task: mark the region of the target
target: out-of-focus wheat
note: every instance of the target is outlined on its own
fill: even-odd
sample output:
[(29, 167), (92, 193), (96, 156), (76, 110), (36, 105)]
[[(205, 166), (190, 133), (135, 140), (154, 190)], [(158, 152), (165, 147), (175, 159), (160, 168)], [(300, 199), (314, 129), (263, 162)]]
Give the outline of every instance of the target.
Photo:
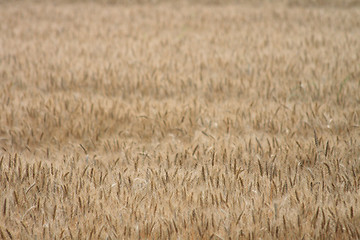
[(320, 0), (310, 7), (297, 6), (295, 1), (275, 5), (221, 4), (196, 4), (176, 3), (133, 5), (112, 5), (89, 3), (62, 4), (42, 3), (31, 4), (25, 2), (1, 3), (0, 12), (0, 237), (4, 239), (34, 238), (41, 239), (153, 238), (226, 239), (253, 238), (312, 239), (317, 238), (360, 239), (360, 148), (359, 143), (360, 107), (360, 9), (322, 7)]

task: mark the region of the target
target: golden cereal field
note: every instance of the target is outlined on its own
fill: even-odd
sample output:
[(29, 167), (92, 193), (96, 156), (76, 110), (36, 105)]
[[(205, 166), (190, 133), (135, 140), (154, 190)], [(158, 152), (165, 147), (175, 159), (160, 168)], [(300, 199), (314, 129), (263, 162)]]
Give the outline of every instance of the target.
[(22, 0), (0, 2), (0, 239), (293, 239), (360, 239), (360, 1), (321, 0), (227, 1), (206, 0), (186, 1), (111, 1)]

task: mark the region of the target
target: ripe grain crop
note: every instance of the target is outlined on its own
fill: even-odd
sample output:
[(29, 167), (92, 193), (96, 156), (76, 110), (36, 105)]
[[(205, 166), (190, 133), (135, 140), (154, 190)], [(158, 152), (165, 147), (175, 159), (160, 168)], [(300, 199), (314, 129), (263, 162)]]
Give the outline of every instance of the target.
[(360, 9), (355, 1), (342, 5), (340, 1), (308, 1), (304, 3), (289, 1), (246, 3), (200, 1), (191, 3), (166, 1), (159, 3), (139, 3), (135, 4), (79, 1), (75, 3), (55, 1), (16, 1), (0, 4), (0, 239), (313, 239), (360, 239)]

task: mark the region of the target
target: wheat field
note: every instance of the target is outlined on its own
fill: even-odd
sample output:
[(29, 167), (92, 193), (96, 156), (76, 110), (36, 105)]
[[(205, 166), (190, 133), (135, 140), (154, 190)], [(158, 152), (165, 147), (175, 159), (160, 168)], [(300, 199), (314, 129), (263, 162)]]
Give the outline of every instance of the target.
[(0, 2), (0, 239), (360, 239), (360, 8), (356, 1), (278, 1), (237, 2), (205, 1), (117, 2), (60, 1), (18, 1)]

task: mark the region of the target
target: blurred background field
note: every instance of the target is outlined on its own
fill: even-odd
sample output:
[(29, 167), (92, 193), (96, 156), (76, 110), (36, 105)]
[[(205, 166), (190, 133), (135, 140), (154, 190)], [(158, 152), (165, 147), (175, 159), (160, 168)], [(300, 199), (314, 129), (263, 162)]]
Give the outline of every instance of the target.
[[(16, 2), (47, 3), (89, 3), (112, 4), (155, 4), (163, 3), (176, 4), (207, 4), (220, 5), (237, 4), (266, 5), (282, 5), (291, 6), (314, 7), (355, 7), (360, 5), (360, 0), (251, 0), (253, 1), (247, 0), (15, 0), (10, 3)], [(9, 1), (1, 0), (0, 3), (9, 3)]]

